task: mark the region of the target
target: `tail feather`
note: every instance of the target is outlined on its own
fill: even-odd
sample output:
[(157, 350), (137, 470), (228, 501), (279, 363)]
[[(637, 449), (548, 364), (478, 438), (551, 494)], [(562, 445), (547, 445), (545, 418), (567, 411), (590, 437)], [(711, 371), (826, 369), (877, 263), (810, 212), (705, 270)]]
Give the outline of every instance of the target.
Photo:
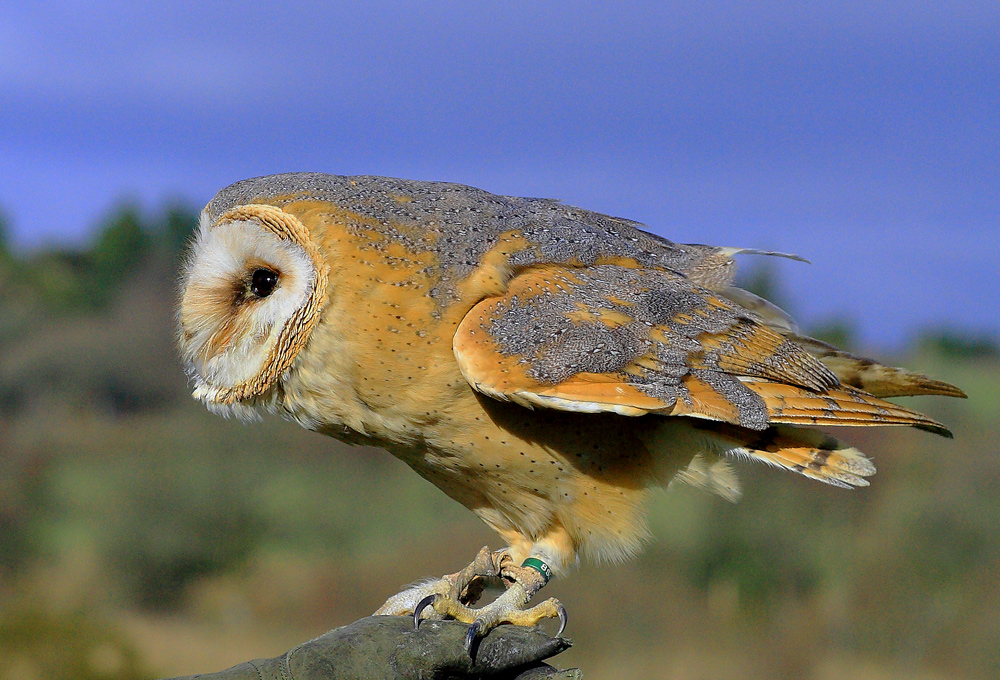
[[(661, 466), (658, 475), (659, 483), (669, 487), (681, 483), (714, 493), (729, 501), (737, 501), (742, 495), (738, 477), (726, 459), (741, 458), (756, 461), (797, 473), (811, 479), (842, 488), (864, 487), (870, 484), (866, 478), (875, 474), (875, 466), (860, 450), (843, 444), (821, 431), (789, 425), (773, 425), (762, 431), (752, 430), (732, 424), (693, 418), (666, 418), (659, 426), (650, 431), (645, 443), (656, 454)], [(685, 468), (683, 461), (690, 461)]]
[(968, 397), (962, 390), (948, 383), (933, 379), (921, 373), (897, 367), (886, 366), (870, 359), (854, 355), (814, 338), (788, 333), (788, 337), (828, 367), (839, 379), (841, 383), (863, 390), (876, 397), (890, 397), (924, 395), (937, 395), (964, 398)]
[(795, 472), (812, 479), (841, 488), (848, 488), (868, 486), (869, 482), (865, 478), (875, 474), (875, 464), (860, 451), (842, 443), (821, 431), (784, 425), (774, 425), (761, 432), (752, 432), (731, 425), (712, 423), (698, 423), (697, 427), (711, 430), (728, 456), (753, 460)]

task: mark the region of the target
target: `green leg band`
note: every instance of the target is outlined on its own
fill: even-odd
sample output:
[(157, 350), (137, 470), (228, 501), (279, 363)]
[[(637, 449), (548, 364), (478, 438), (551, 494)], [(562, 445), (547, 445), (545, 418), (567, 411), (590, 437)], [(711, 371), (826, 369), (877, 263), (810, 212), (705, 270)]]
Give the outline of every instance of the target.
[(546, 584), (553, 577), (553, 573), (551, 567), (538, 558), (530, 557), (523, 562), (521, 566), (531, 568), (535, 570), (542, 575)]

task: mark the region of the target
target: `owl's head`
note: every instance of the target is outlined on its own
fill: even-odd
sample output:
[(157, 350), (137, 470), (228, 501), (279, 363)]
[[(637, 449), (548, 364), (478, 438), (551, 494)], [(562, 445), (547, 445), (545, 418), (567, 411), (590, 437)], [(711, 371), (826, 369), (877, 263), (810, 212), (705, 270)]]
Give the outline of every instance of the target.
[(179, 324), (179, 346), (186, 369), (194, 384), (194, 395), (214, 411), (246, 417), (254, 415), (256, 407), (272, 406), (277, 395), (276, 387), (291, 368), (318, 320), (324, 303), (328, 269), (306, 228), (295, 216), (271, 205), (242, 205), (214, 218), (205, 210), (183, 271)]

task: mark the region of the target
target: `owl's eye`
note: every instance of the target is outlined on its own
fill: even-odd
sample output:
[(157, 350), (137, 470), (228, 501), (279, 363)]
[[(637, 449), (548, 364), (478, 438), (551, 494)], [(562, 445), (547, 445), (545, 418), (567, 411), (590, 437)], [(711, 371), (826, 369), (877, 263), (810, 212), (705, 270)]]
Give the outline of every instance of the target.
[(272, 270), (263, 268), (258, 268), (252, 271), (249, 289), (250, 293), (258, 298), (265, 298), (273, 292), (277, 284), (279, 276), (278, 273)]

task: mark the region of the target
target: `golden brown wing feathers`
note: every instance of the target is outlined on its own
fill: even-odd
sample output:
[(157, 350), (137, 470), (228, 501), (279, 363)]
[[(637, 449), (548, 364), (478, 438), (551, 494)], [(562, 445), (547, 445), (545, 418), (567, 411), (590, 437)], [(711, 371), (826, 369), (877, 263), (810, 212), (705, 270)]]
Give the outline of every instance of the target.
[(767, 406), (772, 422), (779, 423), (849, 425), (921, 425), (929, 427), (944, 429), (940, 423), (918, 412), (872, 396), (848, 386), (831, 389), (823, 393), (815, 393), (794, 385), (748, 380), (743, 383), (763, 398)]
[(481, 301), (465, 316), (454, 338), (454, 350), (464, 375), (476, 389), (493, 397), (564, 410), (617, 412), (628, 416), (651, 412), (707, 418), (762, 431), (773, 423), (846, 425), (913, 425), (944, 434), (948, 431), (932, 419), (843, 384), (831, 367), (789, 337), (757, 321), (754, 315), (673, 272), (611, 265), (571, 267), (549, 265), (527, 269), (510, 281), (506, 294)]

